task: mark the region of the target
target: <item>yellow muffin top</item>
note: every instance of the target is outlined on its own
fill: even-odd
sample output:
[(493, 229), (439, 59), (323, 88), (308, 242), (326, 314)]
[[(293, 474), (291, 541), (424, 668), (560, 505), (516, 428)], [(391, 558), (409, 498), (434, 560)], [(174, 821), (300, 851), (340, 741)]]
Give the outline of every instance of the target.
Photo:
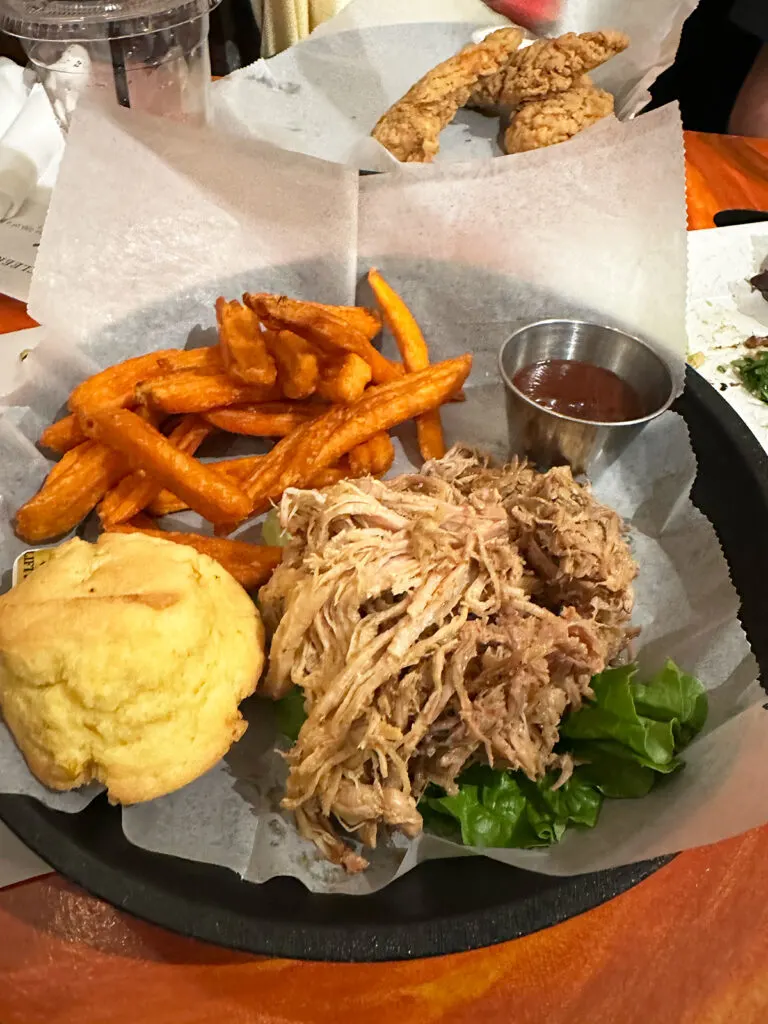
[(54, 789), (71, 789), (95, 779), (105, 784), (112, 802), (133, 803), (166, 794), (197, 778), (217, 762), (247, 728), (238, 709), (239, 702), (254, 691), (264, 664), (264, 632), (258, 610), (241, 586), (213, 559), (185, 546), (137, 534), (103, 534), (94, 545), (75, 538), (60, 547), (50, 560), (0, 599), (0, 709), (34, 775)]

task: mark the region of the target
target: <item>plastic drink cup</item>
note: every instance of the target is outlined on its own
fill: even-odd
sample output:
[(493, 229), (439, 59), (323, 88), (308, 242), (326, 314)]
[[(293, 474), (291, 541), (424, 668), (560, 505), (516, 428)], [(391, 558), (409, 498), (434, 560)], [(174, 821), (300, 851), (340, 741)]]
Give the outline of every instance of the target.
[(19, 38), (50, 100), (59, 123), (66, 129), (78, 100), (86, 89), (97, 91), (100, 100), (153, 114), (201, 125), (209, 120), (210, 62), (208, 48), (209, 12), (220, 0), (171, 0), (170, 7), (167, 0), (6, 0), (0, 7), (0, 29)]

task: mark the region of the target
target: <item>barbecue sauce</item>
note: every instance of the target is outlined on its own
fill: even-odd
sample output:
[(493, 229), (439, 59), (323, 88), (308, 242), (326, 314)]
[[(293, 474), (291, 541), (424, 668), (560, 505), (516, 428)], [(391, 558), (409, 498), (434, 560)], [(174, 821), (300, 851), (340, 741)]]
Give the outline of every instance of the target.
[(536, 362), (518, 371), (513, 378), (514, 387), (536, 404), (560, 414), (581, 420), (610, 423), (642, 418), (646, 411), (636, 390), (611, 371), (602, 367), (575, 360), (552, 359)]

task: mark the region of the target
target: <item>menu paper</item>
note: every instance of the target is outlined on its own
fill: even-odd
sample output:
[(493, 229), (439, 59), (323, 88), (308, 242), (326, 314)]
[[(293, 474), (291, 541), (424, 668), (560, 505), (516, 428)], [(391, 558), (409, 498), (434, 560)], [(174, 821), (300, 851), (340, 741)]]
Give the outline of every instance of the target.
[[(244, 290), (267, 290), (335, 303), (370, 300), (363, 276), (373, 262), (401, 289), (425, 330), (434, 361), (470, 348), (476, 360), (464, 401), (443, 408), (448, 440), (466, 440), (504, 455), (506, 440), (503, 394), (494, 365), (499, 344), (520, 322), (541, 317), (578, 315), (616, 323), (667, 350), (682, 383), (686, 289), (684, 177), (679, 116), (672, 107), (624, 124), (611, 120), (566, 146), (518, 156), (361, 179), (347, 168), (245, 140), (207, 134), (122, 111), (104, 112), (86, 105), (78, 111), (44, 233), (31, 293), (31, 313), (47, 326), (46, 338), (23, 364), (23, 375), (0, 419), (0, 558), (7, 569), (24, 547), (10, 527), (14, 511), (39, 485), (50, 464), (34, 445), (40, 428), (65, 402), (67, 389), (88, 373), (140, 352), (213, 340), (215, 297), (236, 298)], [(685, 753), (686, 769), (643, 800), (608, 801), (594, 831), (570, 833), (552, 850), (485, 850), (484, 855), (549, 874), (577, 874), (716, 841), (768, 820), (768, 792), (762, 783), (768, 727), (754, 659), (737, 617), (739, 604), (716, 534), (688, 497), (697, 469), (683, 421), (671, 411), (649, 426), (596, 484), (596, 494), (627, 518), (640, 568), (634, 622), (643, 628), (638, 646), (642, 671), (651, 671), (671, 657), (710, 688), (712, 709), (707, 729)], [(467, 852), (428, 835), (410, 843), (398, 836), (381, 843), (366, 873), (351, 877), (319, 857), (278, 804), (286, 770), (271, 703), (256, 696), (243, 705), (250, 729), (217, 767), (176, 794), (122, 810), (124, 832), (138, 846), (225, 866), (256, 882), (289, 873), (315, 891), (363, 893), (379, 888), (423, 859)], [(0, 727), (0, 785), (5, 792), (30, 793), (50, 806), (77, 811), (99, 788), (56, 795), (34, 781), (7, 731)], [(397, 432), (395, 472), (409, 468), (410, 425)], [(210, 529), (187, 513), (180, 528)]]
[(42, 199), (42, 189), (38, 190), (41, 197), (27, 200), (15, 215), (0, 222), (0, 292), (25, 302), (28, 297), (36, 255), (39, 245), (47, 209), (47, 196)]

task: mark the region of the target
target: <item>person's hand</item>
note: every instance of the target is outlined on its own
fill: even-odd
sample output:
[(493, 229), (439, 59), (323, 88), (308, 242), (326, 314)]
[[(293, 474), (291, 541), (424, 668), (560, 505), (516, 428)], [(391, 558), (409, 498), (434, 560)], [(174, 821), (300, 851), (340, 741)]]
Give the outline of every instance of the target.
[(515, 23), (525, 27), (534, 28), (554, 22), (559, 15), (563, 0), (483, 0), (489, 7), (508, 18)]

